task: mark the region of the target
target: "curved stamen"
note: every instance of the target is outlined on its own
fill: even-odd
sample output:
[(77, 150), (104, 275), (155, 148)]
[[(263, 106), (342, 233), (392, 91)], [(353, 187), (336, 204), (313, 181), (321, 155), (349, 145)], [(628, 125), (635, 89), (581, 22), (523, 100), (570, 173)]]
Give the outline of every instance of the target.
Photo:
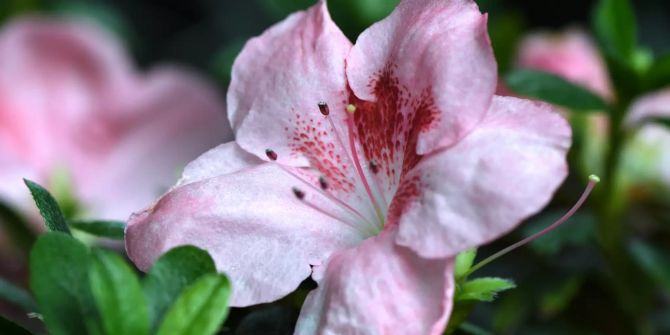
[(389, 204), (383, 191), (382, 184), (379, 180), (379, 175), (378, 177), (379, 170), (379, 166), (377, 162), (374, 159), (369, 162), (369, 168), (373, 175), (372, 178), (377, 191), (379, 192), (381, 199), (382, 203), (384, 206), (384, 208), (388, 208)]
[(295, 197), (303, 203), (314, 210), (342, 223), (366, 236), (371, 236), (375, 234), (374, 231), (368, 231), (359, 226), (352, 223), (335, 215), (316, 205), (307, 200), (305, 192), (296, 187), (292, 187), (292, 191)]
[(367, 225), (374, 227), (376, 227), (376, 225), (364, 216), (357, 210), (338, 198), (331, 194), (317, 188), (310, 182), (301, 176), (295, 173), (284, 166), (276, 162), (278, 155), (271, 149), (266, 149), (266, 154), (278, 168), (302, 182), (312, 189), (339, 205), (350, 212), (355, 216), (361, 219)]
[(372, 191), (361, 166), (356, 152), (354, 132), (353, 115), (357, 108), (353, 105), (349, 104), (346, 108), (351, 115), (347, 118), (347, 125), (349, 132), (349, 143), (354, 163), (356, 170), (360, 177), (366, 191), (374, 207), (380, 223), (382, 229), (384, 222), (384, 216), (378, 203)]
[(600, 182), (600, 178), (595, 175), (591, 175), (587, 186), (581, 196), (571, 209), (559, 219), (539, 232), (509, 246), (490, 256), (473, 266), (465, 275), (466, 276), (472, 273), (504, 255), (516, 249), (541, 237), (550, 232), (571, 218), (584, 203), (597, 183)]
[[(340, 146), (344, 151), (348, 160), (350, 165), (356, 169), (356, 165), (354, 159), (351, 157), (353, 156), (357, 157), (355, 150), (355, 148), (353, 148), (351, 153), (346, 149), (347, 147), (334, 123), (327, 103), (321, 100), (318, 104), (319, 109), (322, 115), (326, 117), (335, 135), (336, 139)], [(383, 227), (383, 216), (380, 216), (380, 211), (377, 205), (376, 208), (373, 200), (372, 206), (373, 211), (378, 215), (380, 222)], [(364, 175), (361, 175), (360, 170), (357, 170), (362, 183), (366, 186), (366, 180)], [(353, 105), (346, 106), (348, 112)], [(355, 112), (355, 107), (353, 107), (353, 112)]]

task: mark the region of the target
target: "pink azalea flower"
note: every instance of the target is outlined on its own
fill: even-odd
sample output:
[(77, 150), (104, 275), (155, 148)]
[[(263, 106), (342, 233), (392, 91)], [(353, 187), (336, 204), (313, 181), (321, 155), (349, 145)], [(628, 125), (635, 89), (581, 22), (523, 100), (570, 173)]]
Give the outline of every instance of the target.
[[(607, 100), (612, 101), (614, 96), (604, 61), (589, 36), (579, 30), (569, 30), (561, 34), (539, 33), (531, 34), (522, 40), (518, 53), (517, 66), (521, 68), (532, 68), (554, 73), (576, 84), (584, 86)], [(670, 186), (670, 154), (670, 132), (662, 125), (644, 124), (623, 149), (621, 170), (619, 176), (620, 181), (632, 196), (647, 196), (648, 192), (662, 184), (660, 192), (665, 192)], [(602, 172), (604, 161), (604, 153), (608, 144), (609, 117), (604, 112), (575, 117), (584, 118), (584, 144), (581, 161), (584, 166), (585, 173)], [(629, 112), (625, 127), (635, 128), (646, 122), (649, 118), (660, 117), (670, 117), (670, 87), (666, 89), (643, 96), (634, 102)]]
[(213, 88), (190, 72), (167, 65), (142, 75), (133, 66), (118, 41), (95, 26), (87, 23), (62, 21), (43, 18), (22, 18), (8, 24), (0, 34), (0, 198), (19, 206), (31, 206), (28, 193), (20, 178), (25, 177), (49, 186), (64, 173), (71, 179), (73, 192), (92, 216), (124, 220), (137, 206), (146, 206), (178, 179), (179, 172), (186, 164), (208, 148), (231, 137), (223, 111), (223, 105)]
[(521, 41), (518, 52), (517, 66), (521, 68), (529, 68), (542, 70), (559, 75), (576, 84), (581, 85), (608, 100), (613, 100), (613, 94), (606, 66), (596, 47), (588, 35), (579, 30), (573, 29), (557, 34), (540, 32), (528, 35)]
[(310, 275), (320, 285), (306, 300), (295, 332), (299, 334), (441, 334), (450, 314), (454, 287), (451, 261), (459, 252), (495, 239), (544, 206), (567, 173), (565, 157), (572, 135), (566, 122), (546, 104), (493, 95), (497, 81), (496, 68), (486, 28), (486, 20), (472, 0), (405, 0), (385, 19), (366, 30), (353, 46), (333, 23), (323, 2), (287, 18), (247, 44), (235, 62), (228, 97), (228, 113), (237, 141), (219, 145), (190, 164), (178, 184), (149, 209), (130, 218), (125, 245), (132, 260), (146, 270), (160, 254), (177, 245), (192, 244), (210, 251), (220, 271), (228, 273), (233, 283), (232, 306), (244, 306), (273, 301), (288, 294)]

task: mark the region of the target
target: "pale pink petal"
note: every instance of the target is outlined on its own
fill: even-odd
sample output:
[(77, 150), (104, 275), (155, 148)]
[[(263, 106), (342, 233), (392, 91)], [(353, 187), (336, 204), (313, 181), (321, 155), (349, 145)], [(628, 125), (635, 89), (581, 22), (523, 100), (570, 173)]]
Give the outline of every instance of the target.
[(185, 168), (181, 178), (177, 184), (176, 187), (206, 179), (235, 172), (264, 163), (257, 157), (250, 154), (239, 147), (235, 141), (222, 144), (206, 152), (190, 163)]
[(363, 142), (403, 142), (409, 140), (403, 132), (412, 131), (419, 133), (416, 148), (410, 148), (421, 155), (452, 144), (468, 133), (485, 115), (496, 87), (496, 65), (487, 33), (487, 18), (479, 12), (476, 4), (469, 0), (403, 0), (389, 17), (375, 24), (361, 34), (347, 59), (347, 76), (353, 92), (358, 98), (368, 101), (377, 101), (379, 106), (375, 117), (359, 125), (359, 134), (364, 126), (369, 133)]
[(72, 143), (66, 155), (70, 169), (73, 173), (80, 198), (89, 207), (91, 214), (104, 218), (124, 220), (134, 211), (150, 204), (176, 182), (187, 163), (217, 144), (232, 139), (232, 134), (224, 115), (225, 106), (213, 86), (188, 72), (173, 68), (162, 68), (151, 72), (136, 88), (137, 92), (123, 101), (123, 106), (113, 105), (104, 119), (91, 118), (89, 126), (69, 135)]
[(325, 273), (318, 280), (319, 287), (308, 295), (302, 309), (295, 333), (300, 335), (305, 334), (428, 334), (437, 335), (443, 332), (451, 312), (454, 290), (452, 270), (452, 261), (446, 259), (430, 260), (419, 257), (409, 249), (394, 244), (395, 231), (384, 231), (379, 236), (368, 239), (358, 247), (340, 252), (332, 256), (324, 269), (314, 269)]
[(94, 113), (107, 113), (104, 109), (97, 108), (98, 99), (105, 99), (131, 88), (127, 87), (133, 80), (133, 68), (123, 48), (115, 38), (95, 25), (82, 22), (50, 19), (35, 17), (28, 17), (11, 22), (3, 30), (0, 40), (0, 82), (11, 85), (7, 87), (25, 104), (27, 113), (37, 113), (51, 122), (71, 123)]
[(613, 100), (613, 94), (607, 70), (605, 63), (593, 42), (582, 30), (572, 29), (560, 34), (554, 34), (541, 32), (528, 35), (519, 44), (517, 66), (521, 68), (529, 68), (541, 70), (556, 74), (577, 84), (582, 85), (608, 100)]
[(424, 257), (450, 257), (465, 249), (483, 244), (496, 238), (514, 228), (524, 219), (538, 211), (546, 205), (567, 174), (566, 154), (571, 142), (571, 130), (566, 121), (547, 104), (509, 97), (495, 97), (485, 120), (475, 130), (454, 146), (426, 157), (405, 177), (391, 206), (389, 220), (400, 224), (397, 243), (411, 247)]
[(670, 118), (670, 87), (656, 92), (645, 95), (634, 102), (627, 116), (627, 120), (626, 121), (629, 126), (635, 125), (637, 123), (643, 122), (647, 119), (652, 118)]
[(670, 186), (670, 132), (666, 126), (659, 124), (655, 124), (651, 121), (656, 118), (666, 119), (670, 118), (670, 88), (666, 88), (659, 91), (645, 95), (634, 102), (625, 121), (625, 126), (630, 128), (639, 127), (633, 139), (628, 144), (623, 154), (623, 169), (628, 176), (626, 179), (637, 184), (647, 184), (659, 186), (659, 182), (664, 185), (664, 189)]
[[(324, 0), (307, 10), (296, 13), (271, 28), (259, 37), (250, 40), (237, 58), (233, 67), (231, 82), (228, 93), (228, 114), (239, 146), (265, 160), (265, 150), (271, 147), (279, 156), (279, 162), (292, 165), (313, 165), (326, 164), (320, 156), (325, 156), (321, 152), (331, 150), (328, 146), (334, 142), (330, 127), (319, 111), (318, 102), (323, 101), (329, 104), (332, 116), (339, 126), (345, 113), (343, 105), (347, 98), (344, 68), (345, 57), (352, 45), (330, 19)], [(342, 153), (338, 144), (334, 154)]]
[[(206, 249), (213, 257), (219, 270), (226, 273), (231, 279), (233, 284), (232, 306), (244, 306), (273, 301), (293, 291), (311, 272), (310, 265), (319, 265), (333, 252), (360, 243), (361, 238), (355, 230), (309, 207), (291, 194), (291, 188), (301, 183), (274, 165), (268, 163), (234, 173), (199, 181), (176, 188), (163, 197), (150, 209), (131, 218), (126, 233), (126, 245), (129, 256), (139, 268), (146, 270), (161, 254), (176, 246), (190, 244)], [(308, 201), (319, 203), (317, 199), (307, 197)]]

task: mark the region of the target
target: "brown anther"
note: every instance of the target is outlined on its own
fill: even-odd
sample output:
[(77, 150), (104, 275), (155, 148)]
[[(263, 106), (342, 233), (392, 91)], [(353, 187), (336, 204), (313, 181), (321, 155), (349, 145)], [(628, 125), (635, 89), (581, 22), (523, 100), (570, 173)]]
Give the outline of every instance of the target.
[(301, 190), (295, 187), (293, 187), (292, 190), (294, 194), (299, 200), (303, 200), (305, 197), (305, 193)]
[(373, 174), (377, 174), (379, 171), (379, 166), (375, 159), (371, 160), (369, 164), (370, 170), (371, 170)]
[(266, 149), (265, 151), (266, 155), (270, 160), (275, 161), (277, 160), (278, 156), (276, 152), (271, 149)]
[(329, 186), (327, 181), (325, 177), (324, 176), (320, 176), (319, 179), (319, 183), (322, 190), (327, 190), (328, 186)]
[(318, 107), (322, 115), (327, 116), (329, 115), (329, 107), (327, 103), (323, 101), (321, 101), (318, 103)]

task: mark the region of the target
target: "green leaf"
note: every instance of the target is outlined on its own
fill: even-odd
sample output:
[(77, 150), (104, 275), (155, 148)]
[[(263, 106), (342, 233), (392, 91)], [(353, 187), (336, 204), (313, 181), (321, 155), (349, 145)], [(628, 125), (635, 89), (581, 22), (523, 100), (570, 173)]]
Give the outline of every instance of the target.
[(26, 329), (17, 324), (12, 321), (7, 319), (3, 316), (0, 316), (0, 330), (2, 330), (2, 334), (5, 335), (31, 335), (32, 333)]
[(74, 228), (81, 231), (100, 237), (123, 240), (124, 236), (124, 232), (126, 224), (124, 222), (120, 221), (95, 220), (91, 221), (78, 220), (74, 220), (69, 223), (70, 227)]
[(458, 301), (464, 300), (493, 301), (498, 293), (516, 287), (512, 281), (506, 279), (491, 277), (484, 277), (471, 280), (461, 285), (457, 292), (455, 300)]
[(631, 4), (628, 0), (600, 0), (596, 7), (594, 18), (594, 29), (599, 42), (606, 55), (632, 67), (634, 60), (635, 52), (637, 44), (637, 33), (636, 22)]
[(35, 244), (30, 256), (30, 285), (50, 335), (93, 333), (97, 316), (89, 284), (88, 271), (90, 260), (89, 250), (80, 242), (65, 234), (58, 232), (52, 232), (41, 236)]
[(29, 180), (24, 179), (25, 184), (29, 189), (36, 204), (44, 220), (47, 227), (50, 231), (55, 231), (70, 234), (70, 231), (66, 223), (66, 221), (60, 209), (58, 204), (51, 194), (44, 188), (38, 184)]
[(228, 314), (228, 305), (231, 289), (228, 279), (223, 274), (207, 274), (202, 277), (191, 286), (187, 287), (167, 313), (158, 331), (158, 335), (181, 335), (196, 334), (207, 335), (216, 333)]
[(147, 307), (139, 280), (133, 271), (120, 256), (103, 250), (94, 250), (89, 275), (91, 289), (101, 315), (103, 327), (107, 335), (120, 334), (132, 334), (141, 335), (149, 333), (149, 323)]
[(186, 287), (194, 283), (197, 279), (206, 274), (217, 273), (214, 262), (207, 252), (193, 246), (182, 246), (173, 249), (161, 256), (154, 264), (143, 281), (144, 292), (149, 306), (149, 315), (153, 330), (157, 327), (159, 322), (165, 313)]
[(0, 299), (10, 302), (22, 308), (26, 312), (34, 312), (38, 310), (37, 304), (29, 293), (23, 289), (14, 285), (6, 280), (0, 278)]
[(29, 227), (28, 222), (16, 211), (4, 203), (0, 202), (0, 224), (2, 224), (4, 230), (9, 237), (9, 240), (16, 246), (22, 249), (27, 254), (36, 240), (36, 237)]
[(659, 249), (650, 244), (638, 240), (630, 244), (630, 249), (633, 256), (644, 271), (665, 291), (670, 295), (670, 252)]
[(511, 72), (506, 78), (506, 82), (510, 90), (519, 94), (543, 100), (553, 104), (579, 111), (599, 111), (607, 109), (607, 104), (599, 97), (586, 89), (571, 83), (556, 75), (541, 71), (525, 69)]
[(477, 248), (473, 248), (460, 253), (456, 257), (454, 265), (454, 276), (457, 281), (465, 276), (468, 272), (472, 266), (477, 253)]

